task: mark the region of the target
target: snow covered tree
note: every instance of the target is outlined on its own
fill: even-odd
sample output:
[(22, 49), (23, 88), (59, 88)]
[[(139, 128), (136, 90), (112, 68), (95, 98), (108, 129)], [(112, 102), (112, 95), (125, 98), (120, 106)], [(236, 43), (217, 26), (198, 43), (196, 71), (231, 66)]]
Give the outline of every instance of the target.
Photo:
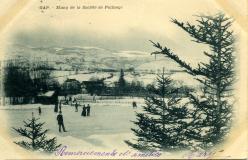
[(120, 88), (125, 88), (126, 82), (124, 78), (124, 70), (122, 69), (121, 68), (120, 75), (118, 83)]
[(233, 35), (233, 31), (230, 28), (232, 24), (232, 20), (223, 14), (219, 14), (212, 16), (198, 16), (196, 25), (180, 22), (176, 19), (172, 19), (172, 22), (181, 28), (191, 36), (195, 42), (208, 45), (211, 51), (209, 52), (203, 52), (205, 56), (209, 59), (209, 63), (200, 63), (196, 69), (192, 67), (184, 61), (179, 58), (173, 51), (166, 47), (162, 47), (159, 43), (155, 43), (151, 41), (153, 44), (159, 51), (154, 52), (151, 54), (162, 54), (179, 64), (188, 73), (193, 76), (202, 84), (203, 88), (201, 95), (191, 94), (189, 96), (195, 108), (195, 112), (193, 116), (194, 120), (192, 123), (191, 129), (187, 133), (188, 137), (200, 143), (202, 147), (208, 147), (213, 145), (222, 141), (228, 132), (230, 125), (232, 112), (231, 110), (232, 106), (231, 97), (233, 97), (232, 92), (235, 79), (234, 71), (235, 67), (234, 64), (235, 60), (234, 53), (234, 44), (235, 40)]
[(117, 85), (118, 85), (118, 93), (120, 94), (125, 93), (126, 87), (126, 80), (124, 78), (124, 70), (122, 69), (121, 68), (120, 75)]
[(44, 123), (39, 123), (38, 120), (40, 119), (35, 118), (32, 114), (32, 120), (28, 119), (28, 122), (24, 121), (24, 128), (12, 128), (21, 135), (27, 139), (22, 141), (17, 142), (13, 142), (24, 148), (31, 150), (37, 150), (50, 153), (54, 151), (62, 145), (60, 143), (58, 146), (57, 142), (56, 137), (49, 139), (47, 138), (46, 133), (48, 132), (47, 128), (46, 130), (42, 130), (42, 125), (43, 127)]
[(136, 142), (125, 141), (128, 145), (134, 148), (142, 151), (161, 150), (176, 150), (182, 148), (187, 148), (187, 137), (185, 137), (185, 132), (187, 127), (188, 111), (186, 104), (182, 102), (182, 97), (178, 93), (178, 88), (174, 87), (171, 79), (165, 76), (164, 70), (163, 73), (157, 76), (156, 83), (155, 85), (149, 87), (149, 96), (145, 100), (145, 106), (143, 106), (144, 112), (136, 113), (137, 119), (134, 123), (137, 127), (131, 129), (137, 137)]

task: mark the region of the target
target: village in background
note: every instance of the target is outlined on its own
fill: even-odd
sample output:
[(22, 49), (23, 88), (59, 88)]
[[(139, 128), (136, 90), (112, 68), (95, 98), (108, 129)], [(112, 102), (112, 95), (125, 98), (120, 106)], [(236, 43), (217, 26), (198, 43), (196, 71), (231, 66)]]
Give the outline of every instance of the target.
[[(183, 85), (183, 81), (189, 84), (193, 87), (193, 78), (184, 79), (185, 75), (179, 67), (168, 61), (161, 59), (156, 60), (156, 56), (152, 56), (148, 53), (144, 52), (132, 51), (120, 53), (113, 53), (108, 50), (96, 47), (72, 47), (68, 48), (48, 47), (39, 48), (22, 46), (18, 45), (18, 51), (14, 51), (20, 55), (15, 55), (15, 59), (10, 59), (2, 62), (4, 78), (3, 82), (4, 90), (2, 98), (2, 104), (7, 105), (40, 103), (43, 104), (54, 104), (58, 97), (65, 100), (70, 97), (77, 97), (77, 99), (87, 101), (109, 99), (118, 99), (124, 97), (147, 97), (147, 87), (154, 83), (157, 74), (161, 74), (163, 69), (166, 73), (174, 78), (178, 84)], [(44, 57), (38, 57), (36, 56), (44, 53)]]
[[(8, 115), (9, 125), (17, 130), (10, 129), (10, 134), (12, 135), (15, 142), (22, 140), (20, 136), (21, 128), (15, 128), (23, 126), (23, 121), (31, 120), (29, 124), (34, 123), (45, 122), (43, 128), (49, 130), (48, 137), (56, 137), (53, 142), (55, 146), (57, 144), (69, 145), (75, 149), (79, 147), (83, 149), (93, 148), (102, 150), (111, 149), (114, 147), (128, 149), (129, 147), (123, 142), (134, 135), (129, 130), (135, 126), (131, 121), (136, 120), (136, 112), (143, 112), (142, 108), (145, 104), (145, 98), (150, 95), (149, 91), (156, 83), (157, 76), (163, 74), (169, 76), (175, 80), (173, 84), (180, 87), (178, 93), (182, 95), (187, 91), (197, 88), (197, 81), (183, 72), (181, 68), (174, 63), (161, 56), (139, 51), (125, 51), (118, 53), (111, 53), (111, 51), (97, 47), (66, 47), (62, 48), (54, 47), (29, 47), (22, 45), (15, 45), (12, 55), (2, 62), (3, 88), (1, 99), (2, 107)], [(56, 117), (60, 111), (63, 113), (65, 129), (68, 131), (60, 133), (57, 125), (57, 121)], [(91, 107), (90, 116), (85, 116), (84, 107), (88, 105)], [(31, 144), (23, 146), (26, 148), (33, 145)], [(57, 147), (53, 147), (53, 149), (47, 151), (52, 152)], [(119, 140), (114, 141), (117, 136)], [(22, 146), (22, 143), (16, 143)]]

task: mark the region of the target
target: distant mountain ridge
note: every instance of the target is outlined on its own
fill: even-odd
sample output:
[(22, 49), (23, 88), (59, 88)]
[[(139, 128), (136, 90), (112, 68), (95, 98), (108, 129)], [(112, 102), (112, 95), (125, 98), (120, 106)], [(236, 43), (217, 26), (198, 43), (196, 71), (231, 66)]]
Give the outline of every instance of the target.
[[(84, 70), (85, 69), (109, 69), (120, 70), (121, 68), (126, 69), (134, 68), (137, 69), (145, 69), (154, 68), (152, 69), (163, 67), (163, 63), (167, 65), (170, 62), (164, 58), (158, 61), (154, 61), (154, 57), (150, 55), (151, 54), (146, 52), (140, 51), (118, 51), (106, 49), (98, 47), (90, 46), (78, 46), (62, 47), (58, 46), (48, 47), (32, 47), (24, 45), (16, 44), (11, 46), (9, 50), (10, 54), (8, 54), (7, 58), (10, 59), (14, 58), (21, 57), (29, 59), (34, 59), (44, 61), (48, 61), (52, 63), (55, 69), (75, 69), (75, 68)], [(168, 68), (174, 68), (177, 66), (174, 64)]]

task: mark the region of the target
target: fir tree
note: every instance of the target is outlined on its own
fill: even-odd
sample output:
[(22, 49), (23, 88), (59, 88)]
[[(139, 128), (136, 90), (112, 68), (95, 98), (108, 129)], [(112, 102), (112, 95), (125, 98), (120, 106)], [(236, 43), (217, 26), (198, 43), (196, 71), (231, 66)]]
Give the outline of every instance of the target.
[(119, 92), (122, 93), (124, 92), (126, 86), (126, 82), (124, 78), (124, 70), (122, 69), (121, 68), (120, 75), (118, 83)]
[(52, 152), (54, 151), (62, 145), (60, 143), (58, 146), (57, 142), (56, 137), (49, 139), (47, 138), (46, 133), (48, 132), (47, 128), (46, 130), (43, 130), (42, 128), (44, 124), (37, 121), (40, 119), (34, 117), (32, 114), (32, 120), (28, 119), (28, 122), (24, 121), (24, 128), (12, 128), (21, 135), (27, 139), (22, 141), (17, 142), (13, 142), (24, 148), (31, 150), (38, 150), (46, 152)]
[(185, 137), (185, 133), (187, 125), (186, 121), (187, 121), (188, 110), (185, 103), (184, 105), (181, 101), (183, 99), (177, 94), (179, 88), (174, 87), (171, 79), (165, 76), (164, 70), (162, 75), (158, 75), (156, 80), (156, 84), (149, 87), (149, 96), (145, 100), (145, 106), (143, 106), (144, 112), (140, 113), (136, 113), (137, 119), (134, 123), (138, 127), (131, 129), (137, 137), (136, 142), (125, 141), (128, 145), (136, 149), (144, 151), (157, 150), (175, 150), (187, 147), (187, 137)]
[(231, 120), (231, 113), (232, 102), (230, 102), (230, 98), (232, 95), (233, 84), (235, 79), (234, 72), (234, 44), (235, 40), (233, 35), (233, 31), (229, 30), (232, 24), (232, 20), (226, 17), (222, 14), (218, 14), (213, 16), (197, 16), (197, 26), (189, 23), (190, 22), (184, 23), (172, 18), (172, 22), (181, 28), (193, 38), (195, 42), (208, 45), (211, 51), (210, 53), (203, 51), (204, 55), (208, 57), (209, 61), (208, 63), (200, 63), (196, 69), (192, 67), (181, 59), (167, 47), (163, 47), (158, 43), (152, 42), (155, 47), (160, 50), (151, 54), (162, 54), (176, 62), (188, 73), (196, 78), (203, 86), (201, 95), (190, 94), (189, 97), (195, 108), (195, 112), (191, 117), (195, 119), (191, 127), (187, 133), (188, 137), (197, 141), (205, 148), (222, 141), (229, 129)]

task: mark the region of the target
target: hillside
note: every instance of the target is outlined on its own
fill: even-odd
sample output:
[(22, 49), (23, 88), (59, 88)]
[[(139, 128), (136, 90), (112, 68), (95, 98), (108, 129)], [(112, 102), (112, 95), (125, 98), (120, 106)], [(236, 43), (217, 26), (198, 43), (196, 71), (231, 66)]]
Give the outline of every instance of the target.
[(136, 70), (141, 71), (150, 71), (152, 70), (157, 72), (159, 69), (161, 73), (164, 66), (165, 72), (176, 71), (182, 71), (182, 69), (174, 62), (165, 58), (160, 59), (162, 60), (153, 60), (149, 62), (145, 63), (142, 64), (137, 67)]
[(24, 45), (16, 44), (10, 47), (7, 58), (10, 59), (21, 57), (27, 58), (31, 60), (39, 60), (48, 61), (57, 69), (68, 70), (77, 68), (81, 70), (90, 69), (111, 69), (120, 70), (121, 68), (126, 69), (133, 67), (136, 67), (144, 63), (152, 61), (153, 57), (149, 53), (138, 51), (117, 51), (96, 47), (83, 47), (79, 46), (65, 47), (60, 47), (56, 46), (52, 47), (32, 47)]

